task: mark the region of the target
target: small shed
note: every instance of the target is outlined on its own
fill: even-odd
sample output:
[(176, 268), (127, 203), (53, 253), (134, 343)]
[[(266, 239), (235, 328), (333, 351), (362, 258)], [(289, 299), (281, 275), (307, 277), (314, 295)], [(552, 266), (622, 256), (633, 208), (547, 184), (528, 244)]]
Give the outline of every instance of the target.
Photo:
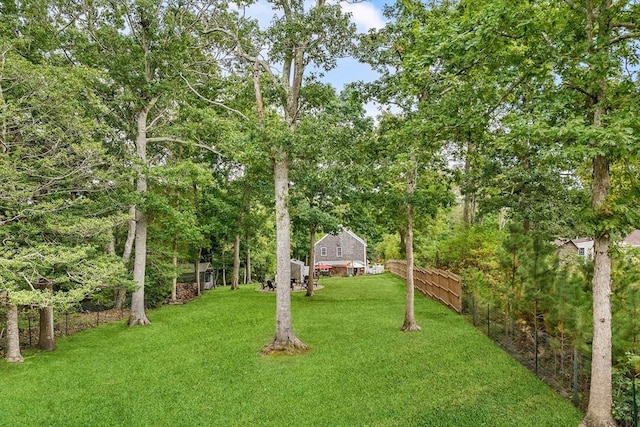
[[(204, 289), (208, 290), (214, 288), (213, 273), (213, 269), (210, 262), (200, 262), (198, 265), (198, 269), (200, 276), (200, 282), (204, 284)], [(197, 283), (195, 270), (196, 266), (195, 262), (190, 264), (179, 264), (178, 269), (178, 281), (186, 283)]]
[(296, 281), (296, 283), (302, 283), (304, 277), (308, 275), (309, 269), (308, 265), (307, 267), (304, 262), (296, 259), (291, 259), (290, 262), (291, 275), (291, 279)]

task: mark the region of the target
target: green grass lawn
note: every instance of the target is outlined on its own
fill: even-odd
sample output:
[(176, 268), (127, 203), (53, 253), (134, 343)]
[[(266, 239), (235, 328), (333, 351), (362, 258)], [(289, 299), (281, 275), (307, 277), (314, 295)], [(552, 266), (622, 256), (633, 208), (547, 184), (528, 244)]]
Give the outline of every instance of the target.
[(232, 293), (227, 287), (206, 292), (203, 297), (184, 305), (164, 307), (147, 313), (153, 325), (128, 329), (124, 320), (60, 339), (56, 353), (26, 352), (24, 364), (12, 365), (0, 361), (0, 426), (440, 426), (578, 426), (582, 414), (455, 313), (417, 294), (415, 309), (421, 332), (407, 333), (400, 332), (404, 314), (404, 283), (387, 274), (360, 278), (320, 279), (325, 288), (309, 299), (299, 292), (292, 295), (294, 329), (297, 336), (314, 350), (303, 356), (264, 357), (257, 354), (273, 338), (275, 317), (275, 296), (246, 286)]

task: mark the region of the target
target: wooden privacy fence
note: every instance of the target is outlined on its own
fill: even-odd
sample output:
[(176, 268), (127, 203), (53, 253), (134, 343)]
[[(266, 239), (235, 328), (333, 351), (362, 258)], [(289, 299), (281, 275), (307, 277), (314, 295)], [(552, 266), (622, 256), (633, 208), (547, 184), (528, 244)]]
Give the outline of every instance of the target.
[[(418, 267), (414, 267), (414, 287), (424, 294), (439, 301), (454, 310), (458, 313), (462, 313), (462, 297), (461, 282), (459, 276), (452, 273), (436, 269), (429, 269)], [(392, 260), (387, 262), (386, 268), (393, 274), (406, 279), (407, 266), (405, 261)]]

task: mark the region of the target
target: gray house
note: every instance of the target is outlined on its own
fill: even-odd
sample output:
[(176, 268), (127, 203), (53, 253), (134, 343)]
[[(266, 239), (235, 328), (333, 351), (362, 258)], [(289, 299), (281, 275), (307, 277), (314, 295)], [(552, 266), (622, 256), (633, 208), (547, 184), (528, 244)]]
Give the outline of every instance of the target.
[(367, 245), (365, 241), (350, 230), (343, 229), (338, 234), (327, 234), (318, 241), (315, 245), (315, 257), (314, 262), (315, 268), (323, 274), (328, 274), (332, 276), (344, 276), (365, 274), (367, 266)]

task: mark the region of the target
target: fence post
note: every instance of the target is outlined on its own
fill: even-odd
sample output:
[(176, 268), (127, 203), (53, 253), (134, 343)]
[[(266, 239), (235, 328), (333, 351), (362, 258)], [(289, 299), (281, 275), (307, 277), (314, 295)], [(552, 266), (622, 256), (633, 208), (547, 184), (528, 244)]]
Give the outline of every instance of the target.
[(535, 374), (538, 375), (538, 363), (539, 365), (538, 354), (538, 313), (537, 308), (538, 300), (536, 297), (534, 300), (534, 354), (534, 358)]
[(579, 376), (578, 351), (574, 346), (573, 353), (573, 404), (577, 407), (579, 403), (579, 389), (578, 391), (579, 383)]
[(632, 390), (633, 412), (633, 425), (634, 427), (638, 427), (638, 410), (636, 388), (636, 376), (634, 375), (632, 379)]
[(490, 332), (490, 306), (491, 305), (487, 304), (487, 335), (489, 338), (491, 337)]
[(28, 322), (29, 340), (29, 346), (30, 348), (33, 346), (32, 343), (32, 334), (31, 319), (30, 315), (27, 315)]
[(475, 296), (471, 294), (472, 315), (473, 323), (474, 326), (477, 326), (477, 312), (476, 307)]

